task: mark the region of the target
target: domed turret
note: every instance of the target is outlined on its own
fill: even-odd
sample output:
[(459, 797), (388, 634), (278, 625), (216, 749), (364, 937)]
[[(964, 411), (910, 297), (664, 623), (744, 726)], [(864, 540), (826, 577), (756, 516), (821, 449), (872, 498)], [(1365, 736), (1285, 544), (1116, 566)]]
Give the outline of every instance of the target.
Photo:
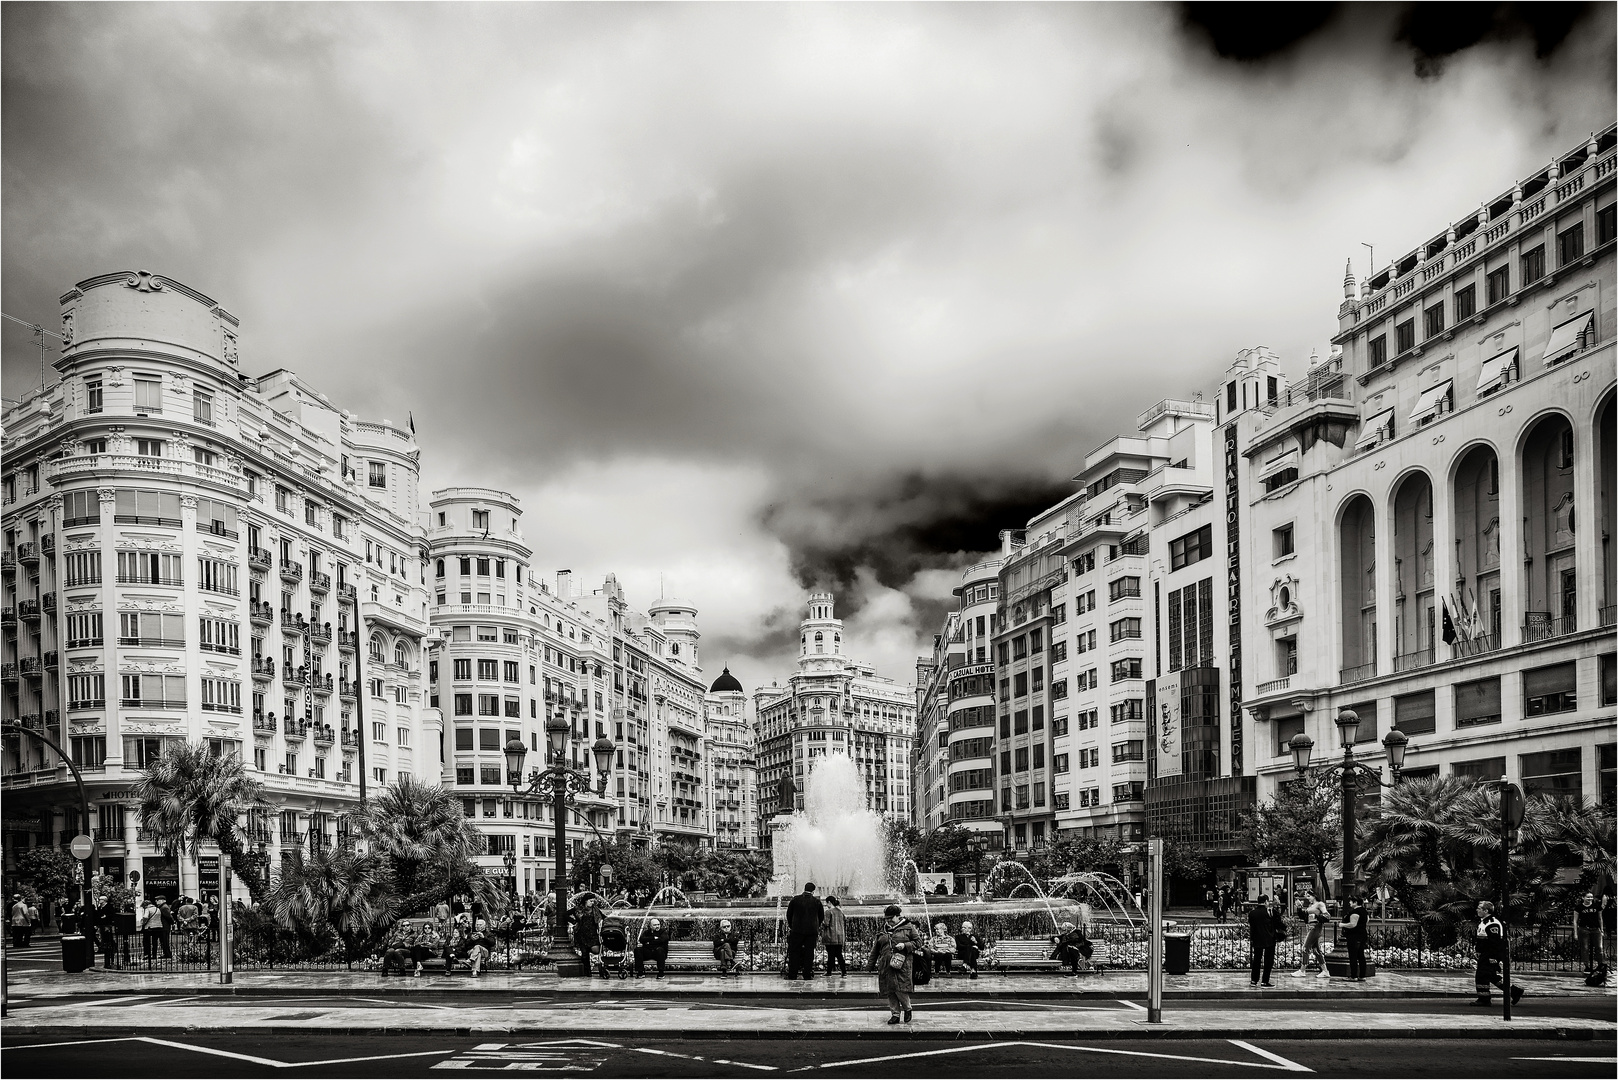
[(725, 693), (729, 692), (740, 693), (745, 693), (744, 688), (736, 678), (731, 674), (726, 666), (719, 677), (715, 680), (710, 688), (710, 693)]

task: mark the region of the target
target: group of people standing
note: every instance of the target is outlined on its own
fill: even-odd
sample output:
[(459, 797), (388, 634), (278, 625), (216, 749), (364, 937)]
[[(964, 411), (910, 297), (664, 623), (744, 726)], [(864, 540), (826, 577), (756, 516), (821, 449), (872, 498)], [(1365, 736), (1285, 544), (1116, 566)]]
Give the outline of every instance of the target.
[[(788, 980), (813, 978), (815, 971), (815, 956), (817, 945), (826, 949), (825, 973), (846, 976), (848, 972), (845, 950), (847, 943), (846, 917), (837, 896), (828, 896), (824, 902), (815, 894), (816, 886), (811, 882), (787, 904), (785, 918), (787, 929), (786, 952)], [(959, 933), (951, 933), (945, 921), (935, 922), (929, 935), (926, 925), (911, 927), (920, 945), (909, 954), (919, 961), (924, 980), (934, 974), (951, 976), (954, 962), (958, 960), (969, 978), (977, 978), (979, 959), (985, 947), (971, 920), (963, 921)]]
[[(1247, 912), (1251, 955), (1250, 986), (1272, 988), (1271, 976), (1277, 945), (1289, 935), (1281, 902), (1275, 897), (1261, 894), (1258, 903)], [(1312, 975), (1319, 979), (1332, 979), (1321, 943), (1323, 933), (1331, 918), (1328, 906), (1307, 887), (1299, 900), (1299, 914), (1306, 925), (1298, 969), (1290, 974), (1296, 979), (1311, 976), (1309, 968), (1313, 961), (1320, 969)], [(1338, 923), (1348, 955), (1347, 981), (1365, 982), (1368, 938), (1369, 908), (1364, 895), (1357, 891), (1350, 896)]]

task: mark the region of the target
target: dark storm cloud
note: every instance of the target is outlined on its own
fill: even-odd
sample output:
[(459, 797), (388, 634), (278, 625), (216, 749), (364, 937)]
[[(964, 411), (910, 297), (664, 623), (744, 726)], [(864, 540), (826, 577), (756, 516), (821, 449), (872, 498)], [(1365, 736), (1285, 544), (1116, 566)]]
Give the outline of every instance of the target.
[[(1264, 341), (1294, 361), (1331, 335), (1344, 256), (1407, 245), (1612, 117), (1612, 7), (1570, 14), (1532, 5), (1445, 17), (1442, 9), (1265, 5), (1260, 15), (1207, 5), (79, 5), (7, 4), (2, 19), (3, 296), (6, 313), (54, 325), (56, 297), (72, 282), (111, 268), (148, 268), (190, 283), (242, 316), (244, 369), (293, 368), (361, 415), (417, 420), (429, 485), (484, 482), (522, 495), (539, 564), (575, 567), (582, 582), (614, 569), (647, 601), (662, 572), (702, 609), (707, 645), (756, 664), (747, 682), (794, 652), (799, 588), (830, 585), (900, 679), (906, 650), (930, 640), (954, 571), (1069, 491), (1084, 454), (1157, 399), (1211, 385), (1235, 350)], [(39, 367), (25, 333), (5, 332), (6, 384), (29, 387)]]

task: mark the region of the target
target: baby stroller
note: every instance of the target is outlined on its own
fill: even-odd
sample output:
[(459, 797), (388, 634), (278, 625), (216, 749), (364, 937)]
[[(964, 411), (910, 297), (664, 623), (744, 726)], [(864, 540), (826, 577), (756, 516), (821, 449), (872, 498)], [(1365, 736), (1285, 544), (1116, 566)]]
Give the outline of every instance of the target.
[(622, 979), (627, 979), (630, 974), (631, 958), (629, 950), (629, 944), (624, 921), (614, 917), (607, 917), (602, 920), (599, 933), (601, 945), (600, 962), (603, 974), (609, 976), (615, 975)]

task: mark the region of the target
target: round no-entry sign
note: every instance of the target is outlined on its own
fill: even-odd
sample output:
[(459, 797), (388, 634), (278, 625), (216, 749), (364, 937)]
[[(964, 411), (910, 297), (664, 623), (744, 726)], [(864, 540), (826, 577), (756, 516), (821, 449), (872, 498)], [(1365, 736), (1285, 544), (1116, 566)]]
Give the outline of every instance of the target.
[(84, 834), (79, 834), (71, 841), (70, 852), (75, 859), (82, 860), (88, 859), (93, 851), (93, 844), (91, 838)]

